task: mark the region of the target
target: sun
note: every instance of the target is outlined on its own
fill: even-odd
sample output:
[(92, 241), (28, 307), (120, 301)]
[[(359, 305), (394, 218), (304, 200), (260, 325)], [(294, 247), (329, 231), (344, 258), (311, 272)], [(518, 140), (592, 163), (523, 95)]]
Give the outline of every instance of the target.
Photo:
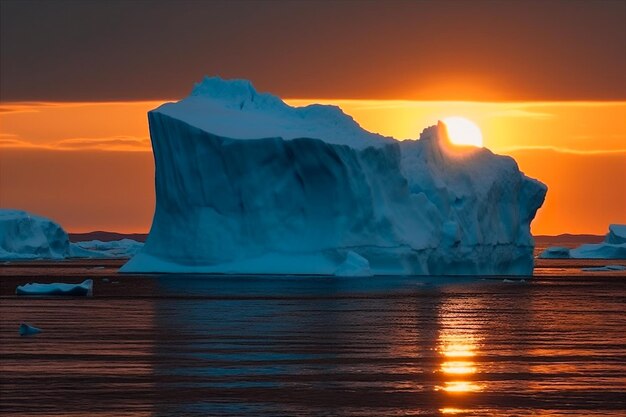
[(446, 126), (450, 142), (456, 145), (467, 146), (483, 147), (483, 137), (480, 129), (474, 122), (462, 117), (448, 117), (442, 120)]

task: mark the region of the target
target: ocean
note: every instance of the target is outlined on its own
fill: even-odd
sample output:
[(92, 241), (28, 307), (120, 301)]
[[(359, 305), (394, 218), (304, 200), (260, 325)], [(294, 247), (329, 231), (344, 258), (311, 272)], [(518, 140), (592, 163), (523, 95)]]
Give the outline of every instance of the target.
[[(534, 277), (522, 280), (505, 277), (385, 277), (351, 278), (284, 276), (116, 275), (120, 261), (20, 262), (0, 265), (0, 409), (3, 415), (140, 416), (444, 416), (625, 416), (626, 408), (626, 272), (583, 272), (582, 267), (626, 262), (539, 260)], [(79, 282), (88, 277), (94, 280), (94, 297), (16, 297), (15, 286), (28, 282)], [(18, 327), (23, 321), (44, 330), (36, 336), (19, 337)]]

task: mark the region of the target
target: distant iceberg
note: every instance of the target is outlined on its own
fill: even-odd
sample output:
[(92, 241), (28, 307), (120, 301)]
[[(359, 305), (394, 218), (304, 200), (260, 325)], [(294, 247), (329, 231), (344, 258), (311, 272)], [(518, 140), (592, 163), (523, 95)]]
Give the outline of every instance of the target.
[(69, 258), (129, 258), (135, 255), (143, 247), (143, 243), (128, 239), (107, 242), (93, 241), (71, 243), (65, 230), (57, 223), (50, 219), (19, 210), (0, 209), (0, 260), (23, 260), (46, 259), (59, 260)]
[(591, 272), (607, 272), (622, 271), (626, 270), (626, 266), (620, 265), (605, 265), (607, 266), (596, 267), (592, 267), (582, 268), (582, 271)]
[(64, 259), (70, 255), (70, 243), (67, 234), (60, 225), (49, 219), (19, 210), (0, 209), (0, 259)]
[(444, 124), (425, 129), (418, 140), (399, 141), (366, 131), (337, 107), (317, 105), (294, 108), (272, 95), (258, 93), (249, 81), (206, 78), (195, 86), (190, 96), (176, 103), (167, 103), (147, 114), (156, 165), (156, 207), (151, 231), (143, 249), (120, 270), (124, 272), (166, 272), (324, 274), (362, 273), (383, 274), (512, 274), (528, 275), (532, 274), (534, 241), (528, 228), (545, 197), (547, 186), (522, 174), (514, 160), (481, 148), (463, 149), (451, 147)]
[(562, 247), (558, 247), (550, 247), (544, 250), (539, 256), (539, 258), (546, 259), (563, 259), (570, 258), (570, 248)]
[(558, 247), (549, 247), (540, 254), (538, 258), (552, 258), (565, 259), (569, 258), (580, 259), (626, 259), (626, 225), (611, 224), (608, 232), (603, 243), (593, 244), (585, 244), (573, 249)]
[(138, 242), (134, 240), (125, 238), (125, 239), (104, 242), (99, 240), (84, 241), (73, 243), (71, 245), (71, 252), (73, 257), (89, 257), (102, 258), (129, 258), (137, 254), (143, 246), (143, 242)]

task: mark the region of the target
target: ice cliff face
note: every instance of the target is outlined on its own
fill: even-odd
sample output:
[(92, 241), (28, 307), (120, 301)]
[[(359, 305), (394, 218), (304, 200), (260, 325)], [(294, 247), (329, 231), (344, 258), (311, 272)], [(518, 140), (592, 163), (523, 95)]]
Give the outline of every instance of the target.
[(513, 158), (494, 155), (486, 149), (459, 149), (448, 144), (445, 127), (440, 124), (424, 130), (419, 140), (402, 142), (367, 132), (337, 107), (315, 105), (293, 109), (274, 96), (257, 93), (249, 82), (204, 78), (189, 97), (177, 103), (166, 103), (148, 114), (156, 168), (156, 189), (157, 203), (152, 228), (143, 250), (123, 267), (123, 272), (208, 272), (247, 273), (333, 274), (357, 255), (367, 261), (373, 274), (531, 274), (533, 265), (532, 252), (534, 243), (528, 227), (545, 196), (546, 186), (521, 174)]

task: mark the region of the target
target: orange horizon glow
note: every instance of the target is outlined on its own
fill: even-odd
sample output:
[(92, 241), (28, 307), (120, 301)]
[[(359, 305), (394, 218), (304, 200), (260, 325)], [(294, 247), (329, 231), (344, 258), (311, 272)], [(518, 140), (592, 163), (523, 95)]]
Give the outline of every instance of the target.
[[(164, 103), (160, 100), (143, 101), (85, 102), (0, 102), (0, 171), (0, 206), (25, 209), (54, 218), (72, 232), (99, 230), (146, 233), (150, 226), (154, 201), (152, 157), (146, 113)], [(471, 102), (451, 101), (362, 100), (286, 99), (287, 104), (299, 106), (315, 103), (338, 105), (365, 129), (401, 139), (417, 138), (424, 128), (450, 116), (461, 116), (477, 124), (482, 131), (485, 147), (497, 153), (513, 156), (523, 172), (546, 183), (549, 189), (546, 201), (533, 223), (533, 234), (587, 233), (604, 234), (609, 223), (626, 223), (626, 196), (614, 189), (626, 175), (626, 101)], [(136, 193), (123, 191), (128, 187), (128, 177), (133, 177), (135, 190), (142, 189), (141, 198)], [(93, 199), (110, 210), (102, 210), (83, 201)], [(101, 172), (93, 173), (86, 161), (93, 161)], [(112, 201), (121, 191), (129, 201)], [(81, 183), (71, 176), (74, 171), (84, 176)], [(28, 164), (37, 163), (37, 171), (28, 172)], [(121, 220), (126, 214), (121, 208), (133, 213), (132, 218)], [(83, 212), (72, 212), (74, 206), (83, 208)]]

